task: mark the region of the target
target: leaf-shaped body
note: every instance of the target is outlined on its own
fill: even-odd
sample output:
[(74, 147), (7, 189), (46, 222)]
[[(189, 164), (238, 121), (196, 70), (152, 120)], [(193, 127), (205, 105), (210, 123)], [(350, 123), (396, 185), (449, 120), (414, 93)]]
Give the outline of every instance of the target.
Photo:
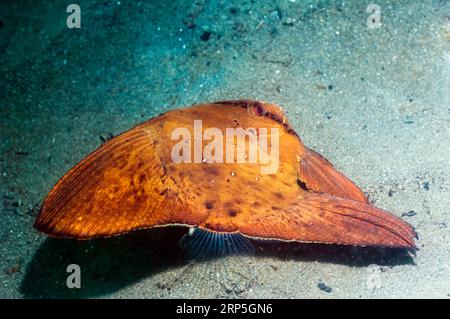
[[(210, 231), (230, 233), (235, 232), (249, 237), (310, 242), (413, 248), (415, 232), (412, 227), (400, 219), (368, 204), (365, 196), (355, 185), (318, 154), (304, 146), (279, 106), (255, 101), (225, 101), (208, 104), (203, 104), (168, 112), (150, 120), (108, 141), (74, 167), (58, 182), (45, 199), (35, 225), (40, 230), (53, 236), (72, 237), (81, 239), (120, 234), (134, 229), (173, 225), (197, 226)], [(260, 149), (262, 140), (267, 141), (266, 150), (272, 161), (251, 161), (252, 150)], [(227, 142), (229, 128), (246, 130), (251, 133), (242, 140), (234, 137)], [(223, 151), (223, 163), (205, 158), (205, 149), (216, 156), (219, 149)], [(209, 132), (223, 132), (222, 144), (218, 141), (213, 153), (211, 146), (220, 136), (205, 133)], [(244, 140), (244, 151), (239, 162), (237, 146)], [(275, 160), (276, 171), (266, 173)], [(188, 131), (190, 135), (188, 140), (181, 139)], [(174, 154), (183, 158), (174, 158)]]

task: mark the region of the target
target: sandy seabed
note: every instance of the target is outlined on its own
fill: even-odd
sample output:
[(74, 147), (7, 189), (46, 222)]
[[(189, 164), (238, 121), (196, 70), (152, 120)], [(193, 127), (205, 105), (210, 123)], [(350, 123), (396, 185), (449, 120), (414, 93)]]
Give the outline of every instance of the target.
[[(81, 9), (81, 29), (66, 28), (66, 3), (62, 1), (7, 1), (0, 4), (0, 217), (0, 298), (90, 297), (117, 298), (223, 297), (228, 298), (450, 298), (450, 1), (376, 1), (380, 8), (382, 25), (378, 28), (368, 28), (366, 6), (360, 1), (233, 1), (199, 0), (194, 3), (190, 1), (77, 1)], [(138, 232), (118, 237), (81, 242), (46, 238), (32, 227), (43, 198), (61, 176), (105, 139), (164, 111), (201, 102), (243, 98), (265, 100), (281, 105), (305, 144), (321, 153), (362, 188), (373, 204), (403, 218), (417, 229), (419, 236), (417, 253), (369, 248), (290, 244), (268, 244), (259, 246), (255, 255), (188, 262), (177, 247), (183, 229)], [(73, 263), (79, 264), (82, 271), (82, 289), (66, 288), (66, 266)]]

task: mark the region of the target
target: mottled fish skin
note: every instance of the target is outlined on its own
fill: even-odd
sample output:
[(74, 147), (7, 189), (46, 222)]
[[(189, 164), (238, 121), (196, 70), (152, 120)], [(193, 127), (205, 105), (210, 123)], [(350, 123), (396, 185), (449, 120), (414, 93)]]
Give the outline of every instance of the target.
[[(412, 227), (401, 219), (369, 204), (363, 192), (321, 155), (306, 147), (286, 117), (285, 112), (277, 105), (259, 101), (243, 100), (239, 101), (225, 101), (197, 105), (167, 112), (149, 120), (109, 140), (67, 172), (53, 188), (44, 201), (35, 225), (37, 229), (52, 236), (82, 239), (116, 235), (137, 229), (176, 225), (194, 226), (207, 231), (222, 234), (240, 234), (252, 238), (349, 245), (391, 247), (414, 249), (416, 233)], [(171, 139), (171, 133), (176, 128), (182, 127), (192, 129), (194, 120), (202, 120), (203, 128), (217, 128), (224, 130), (229, 127), (276, 128), (280, 129), (279, 168), (275, 174), (260, 174), (260, 164), (242, 163), (174, 163), (171, 158), (171, 150), (176, 142)]]

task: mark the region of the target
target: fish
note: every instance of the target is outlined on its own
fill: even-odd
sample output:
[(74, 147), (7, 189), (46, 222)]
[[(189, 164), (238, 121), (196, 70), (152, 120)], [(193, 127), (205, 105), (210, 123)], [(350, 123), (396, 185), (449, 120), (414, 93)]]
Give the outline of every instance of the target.
[[(44, 200), (34, 225), (39, 231), (54, 237), (85, 239), (114, 236), (136, 230), (158, 227), (184, 226), (190, 229), (180, 244), (197, 252), (208, 248), (231, 252), (247, 246), (250, 240), (266, 240), (360, 246), (369, 246), (415, 250), (417, 234), (412, 226), (393, 214), (373, 206), (361, 189), (318, 153), (304, 145), (280, 105), (255, 100), (231, 100), (199, 104), (166, 112), (108, 140), (68, 171), (53, 187)], [(240, 130), (245, 136), (229, 134), (227, 130), (235, 133)], [(256, 150), (256, 157), (249, 153)]]

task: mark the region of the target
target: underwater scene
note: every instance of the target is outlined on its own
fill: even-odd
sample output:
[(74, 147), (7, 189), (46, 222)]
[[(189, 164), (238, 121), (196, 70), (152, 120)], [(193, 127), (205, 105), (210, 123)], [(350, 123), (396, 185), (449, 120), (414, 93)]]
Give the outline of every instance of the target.
[(0, 299), (96, 298), (169, 299), (335, 299), (450, 298), (450, 0), (249, 0), (47, 1), (0, 1)]

